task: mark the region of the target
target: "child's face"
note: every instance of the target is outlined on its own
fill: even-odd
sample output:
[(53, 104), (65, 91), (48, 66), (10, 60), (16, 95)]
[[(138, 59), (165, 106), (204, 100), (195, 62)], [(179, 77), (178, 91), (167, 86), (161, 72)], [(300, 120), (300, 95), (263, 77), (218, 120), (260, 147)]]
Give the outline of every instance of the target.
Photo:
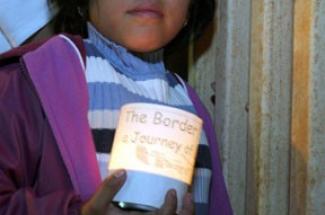
[(93, 24), (103, 35), (112, 40), (135, 52), (149, 52), (160, 48), (164, 46), (173, 39), (182, 28), (187, 18), (187, 12), (190, 4), (190, 0), (90, 0), (89, 13), (90, 11), (90, 20)]

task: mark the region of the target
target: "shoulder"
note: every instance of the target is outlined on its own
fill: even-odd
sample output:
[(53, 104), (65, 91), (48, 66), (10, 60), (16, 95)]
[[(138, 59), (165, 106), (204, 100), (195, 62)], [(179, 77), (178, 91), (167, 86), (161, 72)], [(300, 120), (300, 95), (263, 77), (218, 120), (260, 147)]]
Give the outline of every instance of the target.
[[(7, 113), (11, 112), (24, 111), (28, 109), (27, 107), (33, 109), (38, 102), (38, 97), (29, 73), (26, 68), (26, 67), (23, 57), (35, 52), (50, 53), (49, 56), (55, 56), (53, 55), (61, 56), (60, 52), (65, 49), (69, 49), (74, 52), (80, 55), (79, 58), (82, 58), (85, 53), (82, 37), (67, 35), (57, 35), (45, 41), (36, 43), (31, 43), (12, 50), (1, 55), (0, 56), (0, 106), (1, 112), (4, 111)], [(36, 63), (40, 59), (35, 59)]]
[[(19, 60), (15, 60), (0, 67), (0, 149), (4, 152), (3, 156), (8, 156), (6, 160), (18, 159), (18, 162), (23, 161), (23, 165), (37, 162), (39, 153), (32, 153), (35, 152), (40, 152), (42, 134), (46, 119), (41, 103), (30, 79)], [(6, 167), (6, 163), (1, 162), (1, 168), (8, 168), (10, 164)], [(25, 180), (25, 175), (18, 179)], [(31, 168), (29, 172), (33, 172)]]
[(4, 66), (12, 63), (16, 63), (22, 56), (27, 54), (31, 52), (46, 48), (50, 51), (51, 49), (58, 50), (62, 49), (62, 46), (58, 45), (58, 46), (55, 44), (59, 43), (64, 44), (64, 43), (69, 47), (74, 49), (80, 54), (84, 61), (86, 54), (85, 48), (83, 40), (80, 36), (67, 34), (59, 34), (42, 41), (35, 42), (24, 45), (8, 51), (9, 52), (2, 53), (0, 56), (0, 69)]
[(23, 66), (19, 60), (11, 59), (11, 62), (0, 66), (0, 112), (3, 114), (10, 114), (8, 113), (16, 114), (20, 114), (29, 110), (29, 107), (38, 103), (36, 98), (37, 98), (31, 82), (28, 75), (24, 70)]

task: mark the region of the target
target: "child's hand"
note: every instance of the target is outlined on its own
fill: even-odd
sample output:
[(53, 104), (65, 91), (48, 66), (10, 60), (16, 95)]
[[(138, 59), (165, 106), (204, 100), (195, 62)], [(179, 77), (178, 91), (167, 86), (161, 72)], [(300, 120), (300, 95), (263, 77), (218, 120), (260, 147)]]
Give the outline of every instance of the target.
[[(152, 215), (175, 215), (177, 206), (177, 201), (175, 191), (171, 190), (166, 194), (165, 201), (163, 205), (159, 210), (152, 212), (147, 213), (135, 212), (127, 212), (122, 210), (115, 206), (111, 203), (113, 198), (118, 191), (122, 186), (125, 181), (126, 177), (126, 171), (122, 170), (117, 171), (103, 182), (100, 188), (86, 204), (82, 207), (81, 212), (82, 215), (128, 215), (126, 214), (139, 215), (143, 214)], [(180, 215), (190, 215), (194, 214), (194, 205), (191, 199), (191, 194), (186, 194), (184, 198), (183, 208), (180, 213)]]
[(111, 212), (107, 213), (108, 209), (110, 209), (112, 204), (111, 203), (115, 195), (122, 186), (124, 183), (126, 179), (126, 172), (123, 170), (119, 170), (115, 172), (110, 176), (104, 180), (99, 189), (92, 197), (81, 209), (81, 215), (103, 215), (112, 214)]

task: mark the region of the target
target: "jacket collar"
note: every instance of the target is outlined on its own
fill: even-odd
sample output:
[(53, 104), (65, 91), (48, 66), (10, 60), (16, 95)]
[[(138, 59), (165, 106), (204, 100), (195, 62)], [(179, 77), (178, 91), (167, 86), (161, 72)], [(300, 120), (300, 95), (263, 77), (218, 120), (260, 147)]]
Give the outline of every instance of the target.
[(44, 110), (51, 127), (63, 160), (66, 166), (73, 185), (75, 190), (81, 197), (84, 200), (88, 199), (96, 190), (100, 183), (100, 178), (95, 149), (87, 118), (88, 106), (88, 92), (84, 72), (84, 63), (78, 49), (72, 41), (72, 40), (64, 36), (56, 36), (38, 48), (27, 53), (23, 57), (24, 62), (38, 94)]

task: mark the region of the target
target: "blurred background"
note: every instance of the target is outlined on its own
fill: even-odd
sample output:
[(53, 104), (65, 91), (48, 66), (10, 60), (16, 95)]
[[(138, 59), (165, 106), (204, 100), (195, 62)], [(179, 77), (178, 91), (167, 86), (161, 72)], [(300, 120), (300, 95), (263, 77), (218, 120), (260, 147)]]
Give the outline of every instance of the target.
[[(214, 119), (220, 147), (224, 173), (232, 204), (236, 215), (325, 215), (325, 0), (297, 0), (293, 1), (283, 0), (219, 0), (215, 22), (199, 42), (189, 45), (188, 56), (188, 80), (197, 90), (207, 106)], [(210, 101), (213, 94), (215, 98), (215, 105)]]

